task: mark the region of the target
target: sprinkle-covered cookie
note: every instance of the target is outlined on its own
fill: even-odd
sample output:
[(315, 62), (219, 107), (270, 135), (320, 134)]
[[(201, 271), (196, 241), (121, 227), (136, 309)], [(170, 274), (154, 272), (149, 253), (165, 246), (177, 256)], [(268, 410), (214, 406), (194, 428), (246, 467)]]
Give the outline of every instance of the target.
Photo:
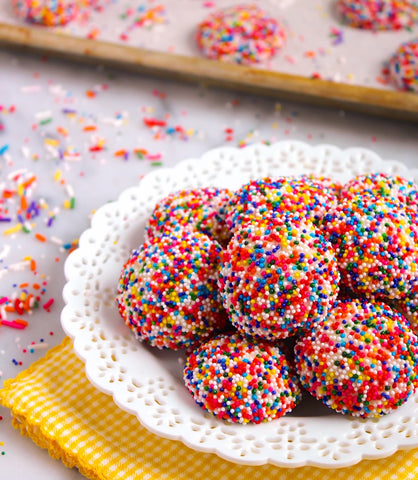
[(225, 213), (224, 209), (232, 194), (228, 189), (211, 187), (186, 190), (183, 190), (170, 194), (158, 202), (148, 220), (146, 227), (146, 239), (152, 239), (167, 230), (172, 230), (186, 226), (193, 228), (208, 235), (223, 244), (227, 243), (231, 236), (224, 219)]
[(242, 4), (226, 8), (212, 13), (198, 25), (196, 37), (198, 46), (206, 58), (242, 64), (251, 64), (266, 61), (273, 57), (283, 46), (285, 39), (285, 31), (282, 25), (255, 4), (249, 5)]
[(133, 251), (123, 268), (118, 285), (117, 305), (121, 316), (138, 339), (160, 349), (166, 348), (175, 349), (191, 347), (213, 335), (217, 329), (222, 329), (226, 323), (226, 317), (222, 307), (217, 286), (217, 280), (221, 246), (204, 234), (183, 228), (174, 232), (168, 232), (145, 243)]
[(226, 249), (222, 253), (222, 259), (219, 277), (219, 286), (225, 308), (231, 321), (239, 331), (253, 337), (270, 340), (291, 336), (325, 316), (337, 297), (340, 277), (332, 246), (321, 234), (313, 223), (282, 217), (274, 219), (260, 219), (236, 232)]
[(184, 378), (186, 386), (199, 406), (220, 419), (235, 423), (259, 423), (273, 420), (280, 417), (294, 409), (301, 399), (301, 394), (299, 382), (285, 356), (278, 347), (265, 342), (254, 342), (238, 334), (222, 334), (199, 346), (187, 359), (184, 371)]
[(382, 302), (369, 302), (357, 299), (337, 302), (327, 317), (316, 324), (310, 333), (298, 339), (295, 346), (296, 368), (302, 385), (315, 397), (331, 408), (341, 413), (364, 417), (375, 417), (387, 414), (404, 404), (418, 386), (417, 366), (415, 356), (418, 339), (410, 329), (403, 316)]
[(337, 7), (343, 22), (351, 27), (376, 31), (379, 30), (398, 30), (412, 27), (418, 18), (418, 2), (415, 0), (338, 0)]
[(418, 283), (418, 226), (405, 209), (400, 207), (398, 202), (390, 200), (357, 196), (352, 199), (347, 199), (336, 206), (332, 207), (323, 220), (322, 228), (325, 235), (334, 246), (336, 258), (341, 272), (343, 283), (356, 294), (363, 295), (370, 295), (375, 298), (386, 299), (396, 299), (405, 297), (408, 292), (416, 287)]

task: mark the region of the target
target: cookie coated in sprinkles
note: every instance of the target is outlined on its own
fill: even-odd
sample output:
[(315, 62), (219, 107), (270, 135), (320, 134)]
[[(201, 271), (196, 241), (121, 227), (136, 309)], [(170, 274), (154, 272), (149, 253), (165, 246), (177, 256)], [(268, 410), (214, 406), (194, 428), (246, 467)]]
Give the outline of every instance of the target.
[(81, 2), (74, 0), (12, 0), (12, 7), (16, 15), (20, 18), (29, 22), (52, 27), (54, 26), (65, 25), (75, 18), (79, 11)]
[(327, 242), (315, 225), (308, 221), (304, 222), (298, 221), (293, 218), (280, 217), (273, 220), (268, 218), (260, 218), (235, 233), (227, 248), (223, 250), (219, 278), (219, 286), (224, 306), (228, 313), (230, 320), (239, 331), (256, 338), (271, 340), (288, 337), (310, 327), (311, 323), (324, 317), (336, 299), (338, 293), (340, 276), (331, 244)]
[(383, 302), (368, 302), (364, 300), (355, 299), (337, 302), (327, 318), (316, 324), (310, 334), (299, 338), (295, 346), (295, 359), (297, 372), (302, 385), (316, 398), (320, 400), (326, 405), (340, 413), (363, 417), (376, 417), (387, 414), (404, 404), (418, 386), (417, 365), (415, 356), (418, 340), (401, 314), (393, 310)]
[(163, 235), (143, 244), (132, 252), (123, 268), (118, 285), (117, 305), (120, 314), (125, 322), (138, 338), (152, 346), (162, 349), (169, 348), (174, 350), (191, 347), (213, 335), (216, 330), (225, 328), (226, 318), (220, 300), (217, 284), (218, 269), (221, 249), (218, 243), (201, 233), (185, 229), (180, 229)]
[(220, 335), (197, 348), (187, 359), (184, 369), (184, 378), (186, 386), (198, 405), (218, 418), (234, 423), (253, 423), (257, 424), (278, 418), (294, 409), (301, 399), (301, 393), (300, 384), (286, 358), (278, 346), (274, 346), (268, 343), (260, 342), (255, 343), (236, 333), (229, 333)]
[(208, 187), (178, 191), (168, 195), (158, 202), (154, 208), (148, 220), (145, 228), (146, 234), (146, 239), (152, 239), (167, 230), (173, 230), (182, 226), (188, 226), (208, 235), (221, 243), (222, 245), (228, 242), (231, 236), (229, 231), (225, 223), (225, 206), (232, 196), (232, 192), (225, 188)]
[(204, 56), (210, 59), (242, 64), (252, 64), (261, 62), (271, 59), (282, 47), (285, 41), (286, 34), (283, 26), (255, 4), (241, 4), (219, 10), (211, 14), (200, 23), (197, 29), (196, 38), (197, 43)]
[(350, 27), (364, 29), (375, 31), (382, 30), (395, 30), (404, 29), (412, 27), (418, 18), (418, 4), (417, 0), (338, 0), (337, 8), (344, 23)]
[(323, 220), (323, 227), (324, 234), (334, 246), (335, 253), (342, 277), (342, 282), (356, 294), (365, 295), (370, 295), (374, 298), (389, 300), (403, 298), (408, 292), (418, 287), (418, 224), (399, 203), (390, 199), (368, 197), (364, 195), (345, 200), (336, 206), (332, 207)]
[(291, 177), (279, 177), (275, 178), (267, 177), (248, 182), (235, 192), (225, 208), (226, 212), (225, 220), (231, 230), (244, 226), (247, 222), (259, 217), (266, 217), (273, 213), (277, 216), (284, 215), (288, 217), (292, 216), (301, 219), (308, 218), (317, 223), (321, 220), (331, 205), (335, 204), (342, 186), (326, 177), (310, 175), (303, 175)]
[(359, 195), (362, 196), (364, 195), (371, 198), (384, 198), (398, 203), (402, 208), (407, 207), (413, 209), (418, 210), (418, 189), (415, 183), (397, 175), (392, 175), (385, 173), (366, 173), (368, 174), (359, 175), (345, 183), (341, 191), (342, 198), (352, 199)]
[(389, 74), (392, 81), (397, 88), (404, 91), (408, 91), (418, 93), (418, 39), (416, 38), (413, 40), (402, 43), (392, 56), (389, 62)]

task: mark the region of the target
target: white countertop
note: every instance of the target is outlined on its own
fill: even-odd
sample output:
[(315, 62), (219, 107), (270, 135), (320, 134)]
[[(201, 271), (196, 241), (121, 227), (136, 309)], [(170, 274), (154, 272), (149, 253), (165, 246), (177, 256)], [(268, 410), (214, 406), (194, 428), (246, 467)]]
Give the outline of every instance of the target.
[[(199, 157), (209, 149), (225, 145), (235, 146), (263, 141), (273, 142), (285, 139), (301, 140), (313, 145), (328, 143), (344, 148), (356, 146), (372, 149), (383, 158), (401, 161), (412, 168), (418, 168), (418, 124), (398, 122), (330, 109), (278, 102), (274, 100), (144, 77), (124, 72), (42, 59), (37, 56), (0, 50), (0, 121), (4, 124), (0, 134), (0, 176), (1, 192), (10, 187), (13, 174), (36, 175), (28, 200), (43, 200), (45, 208), (27, 224), (28, 233), (3, 234), (18, 224), (17, 213), (19, 205), (7, 199), (8, 212), (0, 210), (1, 216), (11, 218), (10, 222), (0, 222), (0, 296), (12, 297), (39, 282), (44, 290), (39, 307), (21, 316), (29, 324), (23, 331), (0, 325), (0, 386), (46, 353), (46, 349), (38, 349), (31, 353), (29, 344), (45, 342), (50, 347), (59, 344), (64, 335), (60, 323), (60, 312), (63, 306), (61, 292), (65, 281), (62, 267), (69, 251), (64, 246), (75, 241), (88, 226), (91, 213), (107, 201), (115, 200), (123, 189), (137, 183), (143, 174), (159, 168), (172, 166), (184, 158)], [(27, 478), (33, 480), (48, 478), (73, 479), (82, 477), (78, 472), (67, 468), (11, 428), (9, 410), (0, 407), (0, 479)], [(165, 121), (166, 125), (150, 127), (143, 119)], [(36, 261), (36, 270), (30, 270), (28, 258)], [(55, 300), (48, 312), (43, 306), (51, 299)], [(134, 150), (143, 150), (145, 158), (139, 159)], [(67, 208), (71, 196), (75, 199), (74, 208)], [(37, 233), (46, 237), (45, 243), (36, 238)], [(49, 216), (54, 216), (51, 226), (47, 226)], [(99, 145), (104, 148), (100, 151), (90, 151)], [(123, 151), (129, 152), (129, 158), (123, 159)], [(9, 321), (17, 317), (8, 313)], [(29, 287), (20, 287), (21, 283), (28, 283)]]

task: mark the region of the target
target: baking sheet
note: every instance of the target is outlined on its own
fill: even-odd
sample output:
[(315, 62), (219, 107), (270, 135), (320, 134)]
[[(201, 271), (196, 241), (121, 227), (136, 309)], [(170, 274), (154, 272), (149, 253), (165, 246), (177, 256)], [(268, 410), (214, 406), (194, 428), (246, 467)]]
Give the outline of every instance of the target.
[[(418, 36), (418, 27), (409, 30), (373, 32), (351, 28), (343, 25), (336, 11), (336, 0), (261, 0), (256, 3), (285, 25), (288, 37), (284, 48), (271, 60), (246, 69), (258, 72), (260, 87), (271, 77), (281, 80), (280, 85), (269, 90), (299, 92), (294, 86), (295, 80), (307, 80), (312, 99), (320, 101), (330, 97), (341, 101), (340, 106), (350, 108), (350, 101), (354, 109), (369, 104), (368, 97), (377, 95), (370, 113), (384, 113), (402, 118), (403, 111), (406, 118), (414, 118), (418, 113), (417, 95), (397, 91), (388, 80), (385, 70), (386, 63), (399, 45)], [(116, 62), (138, 64), (147, 67), (148, 58), (138, 61), (127, 55), (125, 60), (122, 51), (131, 51), (159, 53), (169, 75), (170, 69), (166, 61), (167, 57), (174, 58), (180, 69), (184, 61), (186, 76), (188, 61), (194, 59), (200, 62), (202, 58), (194, 40), (197, 25), (212, 11), (239, 3), (230, 1), (174, 0), (143, 0), (139, 2), (119, 0), (102, 0), (94, 11), (86, 12), (65, 27), (48, 28), (28, 25), (14, 15), (9, 0), (0, 4), (0, 22), (10, 28), (0, 38), (4, 42), (11, 28), (19, 32), (30, 30), (35, 34), (25, 43), (25, 35), (18, 35), (11, 43), (37, 47), (37, 34), (42, 35), (46, 32), (52, 34), (56, 40), (55, 50), (60, 50), (59, 45), (66, 36), (84, 43), (85, 49), (78, 54), (96, 58), (94, 46), (116, 46), (113, 55)], [(235, 64), (218, 67), (219, 62), (211, 60), (210, 65), (220, 83), (226, 79), (225, 72), (234, 71)], [(69, 53), (68, 44), (63, 43), (61, 51)], [(239, 70), (233, 83), (241, 83)], [(348, 91), (343, 94), (345, 85)], [(265, 75), (260, 78), (260, 71)]]

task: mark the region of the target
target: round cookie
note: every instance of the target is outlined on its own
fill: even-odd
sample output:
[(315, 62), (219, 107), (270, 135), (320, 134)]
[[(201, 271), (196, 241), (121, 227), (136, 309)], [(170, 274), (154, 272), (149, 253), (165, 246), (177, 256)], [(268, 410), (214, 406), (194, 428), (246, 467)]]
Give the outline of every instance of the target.
[(12, 7), (16, 15), (26, 21), (47, 26), (55, 26), (64, 25), (73, 20), (79, 11), (79, 6), (76, 0), (12, 0)]
[(219, 288), (225, 308), (233, 325), (241, 332), (249, 336), (266, 340), (274, 340), (291, 336), (310, 326), (314, 322), (324, 317), (337, 297), (340, 276), (331, 244), (327, 242), (315, 225), (309, 221), (302, 222), (288, 218), (283, 217), (274, 219), (259, 219), (236, 232), (227, 247), (222, 252), (222, 258), (219, 276)]
[(358, 175), (344, 184), (340, 195), (344, 198), (352, 199), (359, 195), (364, 195), (373, 198), (384, 198), (399, 203), (402, 207), (406, 206), (414, 210), (418, 210), (418, 187), (415, 183), (397, 175), (392, 175), (385, 173), (367, 173), (369, 174)]
[(302, 175), (295, 177), (282, 177), (274, 178), (266, 177), (262, 179), (251, 181), (244, 185), (234, 193), (230, 201), (225, 208), (226, 212), (225, 221), (231, 230), (242, 227), (252, 220), (272, 215), (276, 217), (281, 215), (292, 216), (302, 219), (308, 218), (318, 224), (332, 204), (336, 203), (341, 187), (339, 183), (325, 177), (318, 177), (311, 175)]
[(187, 359), (184, 371), (184, 379), (186, 386), (199, 406), (213, 415), (220, 419), (235, 423), (259, 423), (273, 420), (282, 416), (291, 411), (300, 402), (301, 394), (298, 380), (295, 375), (285, 356), (279, 348), (265, 342), (253, 342), (238, 334), (221, 334), (198, 347)]
[(340, 413), (363, 417), (375, 417), (387, 414), (404, 404), (418, 386), (417, 367), (413, 352), (416, 350), (418, 338), (413, 334), (404, 318), (385, 304), (380, 302), (368, 302), (356, 299), (337, 302), (327, 318), (317, 323), (310, 333), (298, 339), (295, 346), (295, 360), (297, 372), (302, 385), (315, 397), (331, 408)]
[(391, 58), (389, 62), (389, 74), (393, 84), (399, 89), (402, 90), (414, 92), (418, 92), (418, 39), (414, 39), (414, 40), (403, 43), (396, 51)]
[(383, 30), (398, 30), (412, 27), (418, 18), (418, 4), (417, 0), (338, 0), (337, 7), (339, 13), (344, 23), (350, 27), (370, 30), (374, 31)]
[(285, 39), (285, 32), (283, 26), (256, 5), (243, 5), (234, 6), (214, 12), (200, 23), (197, 30), (196, 39), (199, 48), (206, 58), (242, 64), (253, 64), (271, 59), (283, 46)]
[(232, 196), (232, 192), (224, 188), (208, 187), (188, 190), (183, 190), (170, 194), (158, 202), (148, 220), (145, 229), (146, 239), (152, 239), (162, 233), (167, 229), (172, 230), (186, 226), (194, 228), (208, 235), (223, 244), (228, 242), (231, 235), (225, 223), (224, 214), (225, 216), (224, 208), (226, 204)]
[(160, 349), (166, 348), (175, 349), (192, 347), (213, 335), (215, 331), (224, 327), (226, 323), (226, 315), (223, 311), (217, 286), (217, 280), (221, 246), (204, 234), (190, 230), (184, 229), (173, 232), (168, 232), (145, 243), (133, 251), (124, 266), (118, 284), (117, 304), (120, 315), (138, 339)]
[(330, 209), (329, 213), (324, 217), (322, 228), (324, 234), (334, 246), (335, 254), (341, 273), (342, 282), (356, 294), (370, 296), (380, 299), (398, 299), (406, 296), (407, 292), (418, 286), (418, 226), (404, 208), (389, 200), (372, 198), (365, 196), (358, 196), (351, 199), (347, 199)]

